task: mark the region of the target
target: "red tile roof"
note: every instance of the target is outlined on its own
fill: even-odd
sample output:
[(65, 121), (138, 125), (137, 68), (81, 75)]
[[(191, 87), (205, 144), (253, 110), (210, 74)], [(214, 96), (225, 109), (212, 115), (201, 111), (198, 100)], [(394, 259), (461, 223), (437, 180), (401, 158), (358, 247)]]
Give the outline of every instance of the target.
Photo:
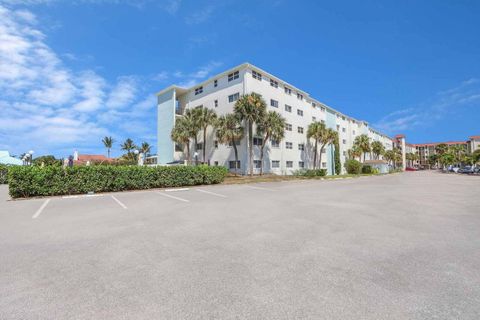
[(478, 136), (472, 136), (468, 138), (473, 139), (475, 140), (480, 139), (480, 135), (476, 135)]
[(102, 155), (91, 155), (83, 154), (85, 155), (79, 154), (78, 156), (78, 160), (74, 162), (79, 163), (85, 163), (89, 161), (92, 162), (112, 162), (116, 159), (112, 158), (107, 158), (106, 156)]

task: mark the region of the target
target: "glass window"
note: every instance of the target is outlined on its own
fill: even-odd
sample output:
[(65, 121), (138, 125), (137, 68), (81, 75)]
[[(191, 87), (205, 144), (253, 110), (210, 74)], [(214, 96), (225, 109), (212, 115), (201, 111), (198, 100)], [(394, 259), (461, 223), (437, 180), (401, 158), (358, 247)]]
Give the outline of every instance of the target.
[(288, 123), (286, 123), (286, 128), (285, 126), (286, 131), (292, 131), (292, 125)]
[(271, 99), (270, 102), (270, 106), (277, 108), (278, 108), (278, 101), (273, 99)]
[(304, 129), (305, 128), (301, 127), (296, 128), (298, 129), (298, 133), (303, 134), (304, 133)]
[(218, 85), (218, 80), (214, 80), (214, 87), (217, 87)]
[(304, 168), (304, 162), (303, 161), (299, 161), (298, 165), (300, 169), (301, 168)]
[(276, 160), (272, 160), (272, 168), (279, 168), (280, 166), (280, 161)]
[(237, 101), (239, 98), (239, 93), (234, 93), (236, 94), (229, 95), (228, 98), (229, 103), (231, 103)]
[[(229, 161), (229, 168), (231, 169), (235, 169), (235, 161)], [(237, 168), (239, 169), (241, 167), (240, 163), (240, 159), (238, 162), (237, 160)]]
[(228, 80), (229, 82), (239, 78), (239, 71), (235, 71), (235, 72), (228, 74)]
[(304, 151), (305, 145), (303, 144), (298, 144), (298, 150), (303, 151)]
[(255, 160), (253, 161), (254, 163), (254, 168), (259, 169), (261, 168), (261, 161), (259, 160)]
[(286, 149), (293, 149), (293, 143), (291, 142), (286, 142)]
[(288, 105), (285, 105), (285, 111), (290, 112), (292, 112), (292, 107)]
[(279, 148), (280, 146), (279, 141), (277, 140), (271, 140), (271, 147), (274, 148)]
[(303, 116), (303, 110), (297, 109), (297, 115), (302, 116)]
[(286, 161), (286, 167), (288, 168), (292, 168), (293, 166), (293, 161)]
[(203, 93), (203, 86), (202, 86), (195, 88), (195, 95), (197, 95)]
[(285, 86), (284, 89), (285, 93), (289, 95), (291, 95), (292, 92), (291, 89)]
[(270, 79), (270, 85), (275, 88), (278, 88), (278, 82), (272, 79)]
[(252, 76), (253, 78), (261, 81), (262, 79), (262, 74), (255, 71), (252, 71)]

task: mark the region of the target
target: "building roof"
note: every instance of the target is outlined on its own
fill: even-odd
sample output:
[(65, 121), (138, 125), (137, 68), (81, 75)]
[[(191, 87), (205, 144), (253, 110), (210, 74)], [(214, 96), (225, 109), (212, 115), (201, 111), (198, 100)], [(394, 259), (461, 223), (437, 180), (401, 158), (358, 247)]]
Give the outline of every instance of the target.
[(475, 140), (479, 140), (480, 139), (480, 135), (475, 135), (477, 136), (471, 136), (468, 138)]
[(23, 163), (23, 161), (17, 158), (13, 157), (11, 157), (8, 151), (0, 151), (0, 164), (11, 165), (22, 165)]

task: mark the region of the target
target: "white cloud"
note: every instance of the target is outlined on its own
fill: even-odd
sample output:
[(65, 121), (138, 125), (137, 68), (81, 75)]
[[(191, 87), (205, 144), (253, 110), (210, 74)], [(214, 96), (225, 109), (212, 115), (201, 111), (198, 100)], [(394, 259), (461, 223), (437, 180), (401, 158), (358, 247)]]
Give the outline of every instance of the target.
[(0, 108), (2, 112), (0, 119), (0, 136), (2, 140), (0, 146), (18, 154), (32, 148), (39, 154), (43, 152), (58, 154), (59, 150), (71, 150), (82, 147), (89, 150), (101, 148), (100, 141), (103, 135), (123, 136), (113, 121), (121, 121), (118, 117), (128, 113), (134, 105), (136, 112), (135, 117), (139, 123), (152, 117), (142, 91), (138, 89), (137, 77), (129, 76), (119, 77), (113, 85), (91, 69), (75, 72), (68, 68), (60, 57), (64, 56), (53, 51), (45, 42), (46, 35), (40, 31), (36, 16), (29, 11), (9, 9), (0, 5), (0, 93)]
[(181, 4), (181, 0), (169, 0), (165, 6), (164, 7), (164, 8), (168, 13), (172, 15), (176, 14), (179, 9)]
[(137, 91), (137, 82), (134, 77), (120, 77), (116, 85), (112, 90), (106, 103), (107, 107), (116, 109), (117, 108), (122, 108), (132, 103), (135, 99)]
[(185, 23), (191, 25), (199, 24), (205, 22), (210, 19), (214, 11), (214, 6), (210, 5), (200, 10), (189, 15), (185, 18)]
[(453, 88), (438, 92), (435, 97), (431, 102), (423, 104), (415, 108), (408, 108), (395, 111), (383, 117), (376, 123), (372, 126), (388, 134), (396, 133), (407, 130), (411, 130), (419, 126), (427, 124), (432, 124), (436, 121), (447, 117), (454, 112), (459, 112), (460, 108), (470, 107), (474, 106), (475, 102), (480, 101), (480, 87), (475, 84), (478, 84), (477, 79), (473, 78), (462, 82)]

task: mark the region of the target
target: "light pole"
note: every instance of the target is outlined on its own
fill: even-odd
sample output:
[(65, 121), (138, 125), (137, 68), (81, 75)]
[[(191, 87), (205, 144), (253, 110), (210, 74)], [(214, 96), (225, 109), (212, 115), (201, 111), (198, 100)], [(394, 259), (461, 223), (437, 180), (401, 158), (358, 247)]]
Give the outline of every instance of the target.
[(198, 165), (198, 152), (196, 152), (194, 153), (195, 161), (195, 165)]

